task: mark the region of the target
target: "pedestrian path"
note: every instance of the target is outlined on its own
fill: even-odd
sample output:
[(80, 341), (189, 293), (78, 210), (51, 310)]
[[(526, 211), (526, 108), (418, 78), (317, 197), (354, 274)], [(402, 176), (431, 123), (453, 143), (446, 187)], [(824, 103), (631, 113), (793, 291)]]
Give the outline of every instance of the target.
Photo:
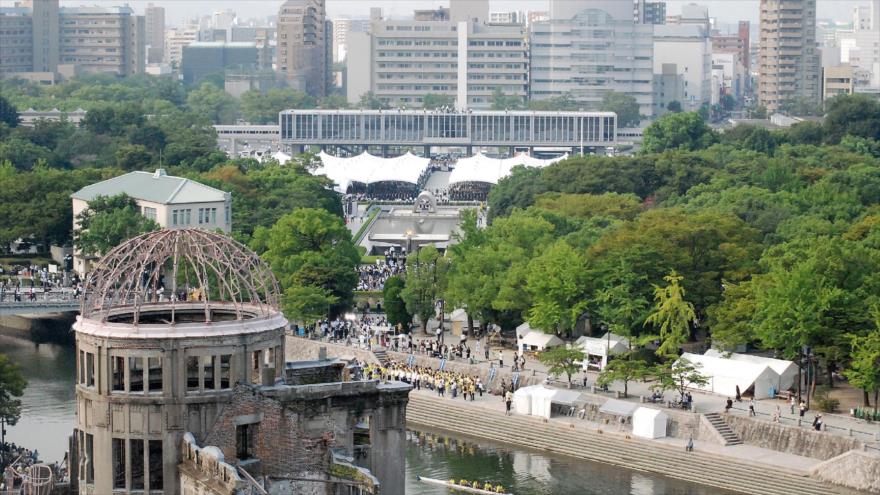
[(639, 471), (650, 472), (700, 484), (752, 495), (823, 495), (839, 493), (852, 493), (806, 477), (806, 471), (818, 461), (752, 447), (741, 446), (720, 452), (700, 442), (696, 444), (696, 452), (685, 452), (683, 440), (669, 439), (662, 442), (636, 439), (605, 425), (606, 431), (596, 424), (567, 418), (556, 418), (546, 421), (539, 418), (514, 415), (506, 417), (500, 397), (492, 397), (472, 402), (468, 401), (437, 398), (424, 391), (413, 391), (407, 409), (407, 421), (409, 425), (430, 427), (479, 438), (531, 448), (573, 457), (616, 465)]

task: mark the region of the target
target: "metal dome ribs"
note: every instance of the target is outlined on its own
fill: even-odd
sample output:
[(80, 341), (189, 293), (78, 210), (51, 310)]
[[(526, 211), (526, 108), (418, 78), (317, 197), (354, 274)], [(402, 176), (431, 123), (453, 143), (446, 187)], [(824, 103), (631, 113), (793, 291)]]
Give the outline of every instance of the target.
[(226, 315), (233, 314), (237, 320), (254, 317), (265, 317), (278, 311), (279, 286), (271, 271), (253, 251), (223, 234), (200, 229), (167, 229), (147, 233), (131, 239), (113, 249), (96, 263), (86, 282), (82, 308), (82, 317), (106, 322), (112, 315), (125, 314), (132, 324), (141, 323), (142, 312), (163, 307), (163, 323), (175, 324), (184, 309), (190, 314), (195, 310), (204, 311), (205, 321), (211, 322), (220, 309)]

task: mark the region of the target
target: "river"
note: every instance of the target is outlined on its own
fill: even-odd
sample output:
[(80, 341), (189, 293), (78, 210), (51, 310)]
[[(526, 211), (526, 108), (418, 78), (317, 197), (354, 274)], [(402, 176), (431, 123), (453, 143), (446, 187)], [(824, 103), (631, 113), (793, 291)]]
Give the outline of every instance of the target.
[[(407, 493), (437, 495), (448, 493), (444, 488), (425, 485), (417, 480), (418, 475), (447, 480), (453, 477), (469, 479), (479, 478), (502, 484), (508, 491), (521, 495), (720, 495), (719, 490), (650, 474), (640, 473), (621, 468), (495, 444), (479, 440), (462, 439), (436, 432), (410, 431), (407, 435)], [(21, 367), (29, 383), (22, 399), (22, 417), (18, 424), (7, 428), (7, 440), (38, 450), (42, 459), (49, 461), (61, 460), (66, 450), (67, 440), (75, 425), (75, 400), (74, 391), (75, 359), (73, 344), (44, 343), (37, 344), (27, 339), (6, 334), (0, 328), (0, 353), (7, 355)]]

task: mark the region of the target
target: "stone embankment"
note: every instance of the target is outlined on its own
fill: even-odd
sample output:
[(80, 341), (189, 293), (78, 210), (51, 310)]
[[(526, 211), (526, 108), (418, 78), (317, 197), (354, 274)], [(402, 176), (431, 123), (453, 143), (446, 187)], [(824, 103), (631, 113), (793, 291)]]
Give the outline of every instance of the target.
[(826, 495), (839, 492), (830, 485), (808, 478), (804, 474), (762, 464), (700, 452), (686, 452), (682, 449), (649, 441), (640, 440), (613, 433), (613, 425), (608, 433), (580, 428), (564, 428), (557, 422), (546, 423), (536, 418), (521, 416), (507, 416), (501, 411), (484, 407), (469, 406), (464, 402), (435, 398), (422, 394), (411, 394), (407, 412), (407, 425), (428, 427), (477, 438), (535, 449), (587, 460), (615, 465), (639, 471), (654, 473), (715, 488), (753, 495)]
[(811, 475), (815, 478), (832, 484), (855, 488), (873, 493), (880, 493), (880, 457), (865, 452), (855, 451), (850, 451), (819, 464), (811, 469)]

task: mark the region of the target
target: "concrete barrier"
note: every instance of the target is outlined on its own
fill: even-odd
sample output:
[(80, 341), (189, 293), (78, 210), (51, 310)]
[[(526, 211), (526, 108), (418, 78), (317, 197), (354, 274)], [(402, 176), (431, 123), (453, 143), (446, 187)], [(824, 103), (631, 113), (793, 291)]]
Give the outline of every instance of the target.
[(861, 450), (864, 443), (854, 438), (824, 432), (820, 432), (801, 427), (790, 426), (733, 415), (726, 415), (725, 418), (730, 426), (742, 439), (745, 443), (772, 450), (823, 460), (827, 460), (843, 454), (854, 449)]
[(829, 483), (853, 489), (866, 491), (872, 493), (880, 493), (880, 456), (856, 450), (852, 450), (828, 460), (812, 468), (810, 472), (811, 477)]

